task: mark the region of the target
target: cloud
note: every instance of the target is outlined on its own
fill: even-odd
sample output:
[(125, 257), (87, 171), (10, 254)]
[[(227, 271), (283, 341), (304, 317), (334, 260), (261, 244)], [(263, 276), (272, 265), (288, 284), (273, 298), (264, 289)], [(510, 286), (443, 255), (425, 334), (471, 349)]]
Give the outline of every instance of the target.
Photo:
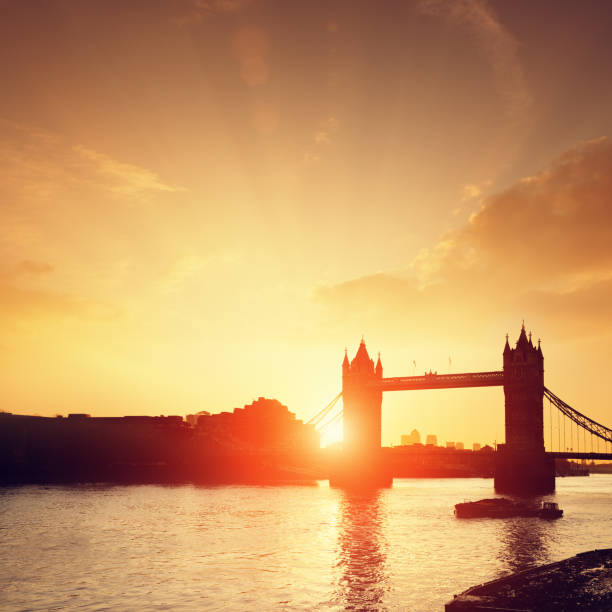
[(231, 13), (235, 13), (242, 10), (252, 2), (252, 0), (191, 0), (195, 11), (198, 11), (202, 14)]
[(599, 139), (576, 146), (559, 157), (546, 169), (536, 175), (525, 178), (504, 191), (485, 198), (480, 210), (473, 215), (467, 225), (446, 235), (437, 248), (419, 262), (417, 266), (454, 274), (459, 268), (503, 271), (507, 279), (514, 279), (524, 285), (545, 285), (561, 289), (570, 289), (605, 277), (610, 274), (612, 263), (612, 234), (610, 229), (612, 186), (612, 144), (606, 139)]
[(578, 332), (575, 320), (581, 320), (580, 332), (612, 333), (612, 207), (612, 143), (603, 138), (578, 145), (557, 158), (543, 171), (519, 181), (504, 191), (484, 198), (481, 207), (462, 228), (447, 233), (433, 248), (421, 251), (401, 275), (378, 274), (315, 290), (315, 300), (326, 308), (327, 322), (346, 327), (408, 329), (418, 335), (419, 322), (435, 320), (443, 332), (456, 335), (467, 333), (466, 320), (483, 325), (497, 316), (522, 317), (530, 314)]
[(321, 161), (321, 156), (319, 153), (323, 147), (331, 145), (334, 141), (335, 136), (339, 129), (340, 124), (337, 118), (333, 115), (320, 122), (313, 134), (312, 140), (315, 147), (305, 151), (303, 158), (303, 164), (308, 167), (317, 164)]
[(59, 135), (45, 130), (0, 120), (0, 320), (5, 327), (29, 317), (73, 317), (104, 320), (118, 316), (119, 310), (114, 303), (118, 294), (124, 302), (127, 289), (120, 274), (111, 278), (121, 259), (129, 258), (143, 244), (137, 240), (149, 218), (148, 206), (180, 188), (165, 182), (151, 170), (121, 161), (91, 148), (72, 144)]
[(526, 83), (522, 67), (518, 57), (518, 42), (499, 20), (486, 0), (421, 0), (419, 7), (423, 13), (442, 18), (455, 25), (468, 28), (478, 41), (493, 69), (496, 89), (505, 105), (507, 117), (514, 123), (524, 123), (526, 112), (532, 107), (533, 100)]
[(78, 189), (89, 188), (141, 200), (156, 192), (176, 192), (184, 189), (166, 183), (150, 170), (114, 159), (108, 155), (78, 144), (72, 146), (59, 135), (39, 128), (12, 123), (0, 119), (0, 163), (2, 167), (3, 190), (12, 190), (12, 195), (19, 195), (28, 200), (53, 198), (66, 189)]
[(131, 164), (120, 162), (106, 155), (77, 144), (73, 149), (83, 160), (93, 163), (91, 169), (102, 178), (101, 186), (111, 191), (130, 196), (139, 195), (148, 192), (160, 191), (171, 192), (184, 191), (184, 188), (163, 183), (154, 172)]
[(254, 2), (252, 0), (186, 0), (188, 1), (178, 2), (174, 9), (179, 11), (179, 16), (175, 20), (181, 25), (197, 24), (218, 14), (233, 14), (241, 12)]
[(89, 320), (104, 321), (113, 320), (121, 315), (121, 309), (115, 305), (77, 297), (69, 293), (63, 293), (33, 289), (26, 289), (10, 284), (0, 282), (0, 315), (5, 325), (9, 321), (39, 319), (75, 318)]
[(21, 273), (38, 276), (47, 274), (53, 271), (53, 266), (45, 262), (36, 261), (30, 260), (23, 260), (17, 264), (17, 271)]
[(321, 122), (314, 134), (313, 139), (316, 144), (322, 144), (326, 145), (332, 143), (333, 137), (337, 132), (339, 128), (339, 122), (336, 117), (332, 116)]
[(322, 129), (320, 129), (315, 132), (314, 137), (314, 142), (317, 144), (331, 144), (331, 138), (328, 132)]
[(109, 303), (88, 299), (76, 297), (68, 292), (62, 292), (31, 286), (41, 277), (47, 276), (53, 272), (54, 267), (46, 262), (31, 260), (23, 260), (12, 266), (4, 266), (0, 271), (0, 317), (3, 325), (7, 326), (18, 321), (36, 319), (76, 318), (90, 320), (108, 320), (117, 318), (121, 313), (118, 307)]
[(480, 196), (482, 192), (481, 188), (477, 185), (471, 184), (467, 184), (463, 186), (462, 193), (461, 201), (463, 202), (474, 199)]

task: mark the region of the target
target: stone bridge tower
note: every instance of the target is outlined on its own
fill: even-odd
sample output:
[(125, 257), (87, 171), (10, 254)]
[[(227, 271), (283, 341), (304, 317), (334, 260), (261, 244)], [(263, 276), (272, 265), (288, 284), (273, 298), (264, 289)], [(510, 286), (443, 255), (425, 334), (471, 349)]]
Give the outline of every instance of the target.
[(350, 453), (357, 452), (361, 454), (379, 451), (381, 446), (381, 418), (382, 392), (379, 383), (383, 376), (382, 364), (379, 356), (376, 366), (369, 356), (365, 343), (362, 339), (355, 357), (350, 363), (346, 351), (342, 367), (343, 419), (343, 448)]
[(523, 324), (515, 349), (511, 349), (507, 338), (503, 356), (504, 387), (505, 403), (505, 421), (506, 447), (518, 452), (534, 453), (544, 452), (543, 426), (544, 360), (539, 341), (537, 349), (533, 344), (530, 333), (528, 338)]
[(537, 348), (533, 344), (530, 333), (528, 338), (523, 324), (515, 349), (511, 349), (507, 337), (503, 355), (503, 365), (505, 408), (505, 445), (499, 445), (495, 477), (495, 487), (497, 491), (520, 494), (545, 493), (554, 490), (554, 460), (545, 455), (543, 413), (544, 376), (543, 355), (539, 341)]

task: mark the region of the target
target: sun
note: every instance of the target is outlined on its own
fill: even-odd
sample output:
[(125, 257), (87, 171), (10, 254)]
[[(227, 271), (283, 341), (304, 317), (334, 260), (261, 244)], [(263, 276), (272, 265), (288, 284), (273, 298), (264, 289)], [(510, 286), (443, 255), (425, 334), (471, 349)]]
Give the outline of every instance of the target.
[(317, 428), (320, 433), (321, 447), (327, 447), (338, 443), (342, 443), (343, 439), (343, 424), (342, 417), (338, 415), (337, 419), (335, 416), (332, 420), (325, 421), (330, 424)]

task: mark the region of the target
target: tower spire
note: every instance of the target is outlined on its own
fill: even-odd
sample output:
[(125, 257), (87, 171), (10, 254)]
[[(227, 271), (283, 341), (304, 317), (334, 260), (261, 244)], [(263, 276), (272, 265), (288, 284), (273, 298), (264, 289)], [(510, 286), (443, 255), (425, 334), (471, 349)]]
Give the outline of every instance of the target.
[(510, 352), (511, 350), (509, 343), (509, 335), (507, 332), (506, 336), (506, 340), (503, 353), (504, 355)]
[(524, 319), (523, 321), (520, 334), (517, 343), (517, 348), (520, 348), (524, 350), (530, 343), (530, 342), (527, 337), (526, 330), (525, 331)]
[(348, 357), (347, 349), (345, 346), (345, 353), (344, 358), (342, 364), (343, 373), (347, 372), (349, 370), (350, 366), (349, 360)]

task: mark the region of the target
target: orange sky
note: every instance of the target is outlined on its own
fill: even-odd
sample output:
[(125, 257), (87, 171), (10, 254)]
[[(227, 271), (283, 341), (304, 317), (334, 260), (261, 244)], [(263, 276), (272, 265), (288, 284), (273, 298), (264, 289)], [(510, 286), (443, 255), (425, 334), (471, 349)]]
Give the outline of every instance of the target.
[[(220, 0), (44, 2), (0, 1), (2, 95), (0, 99), (0, 381), (2, 409), (18, 413), (167, 414), (228, 410), (262, 396), (277, 398), (303, 419), (313, 415), (339, 391), (344, 346), (353, 354), (363, 333), (371, 354), (381, 350), (385, 376), (409, 375), (427, 370), (460, 371), (500, 369), (506, 331), (516, 341), (522, 318), (543, 342), (547, 386), (577, 409), (610, 426), (607, 373), (612, 335), (612, 112), (612, 8), (605, 2), (487, 2), (480, 0), (401, 2), (305, 2)], [(387, 394), (383, 409), (383, 443), (395, 443), (414, 427), (444, 440), (485, 441), (503, 440), (503, 392), (499, 389)]]

